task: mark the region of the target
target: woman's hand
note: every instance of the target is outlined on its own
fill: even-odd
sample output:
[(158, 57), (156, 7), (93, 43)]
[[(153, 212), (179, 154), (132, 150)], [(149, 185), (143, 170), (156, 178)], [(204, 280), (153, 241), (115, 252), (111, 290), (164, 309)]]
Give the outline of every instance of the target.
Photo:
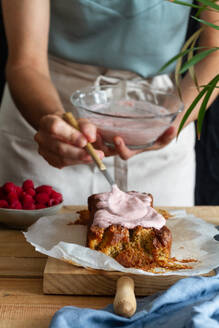
[[(116, 151), (122, 159), (126, 160), (132, 157), (137, 154), (147, 151), (156, 150), (160, 149), (168, 145), (173, 139), (177, 137), (177, 133), (179, 128), (180, 123), (185, 113), (183, 110), (177, 117), (170, 127), (158, 138), (152, 146), (144, 149), (132, 150), (128, 148), (125, 144), (124, 140), (120, 137), (118, 136), (114, 137), (114, 142), (116, 150)], [(193, 119), (191, 119), (187, 121), (185, 126), (184, 127), (190, 123)]]
[[(35, 136), (35, 140), (38, 144), (39, 148), (38, 149), (40, 155), (51, 165), (57, 168), (62, 168), (66, 166), (74, 165), (79, 164), (88, 164), (93, 161), (91, 157), (84, 148), (88, 141), (92, 143), (96, 141), (96, 127), (85, 119), (79, 119), (78, 121), (80, 128), (81, 132), (77, 130), (72, 127), (61, 118), (61, 116), (55, 115), (44, 115), (40, 121), (39, 129)], [(104, 152), (96, 149), (98, 156), (102, 159), (104, 156)]]
[(117, 152), (122, 159), (126, 160), (132, 157), (137, 154), (147, 151), (153, 150), (157, 150), (164, 147), (168, 144), (175, 138), (177, 134), (177, 130), (175, 126), (171, 126), (159, 137), (153, 145), (153, 146), (143, 149), (133, 150), (129, 149), (125, 144), (124, 140), (121, 137), (117, 136), (114, 138), (114, 142), (116, 149)]

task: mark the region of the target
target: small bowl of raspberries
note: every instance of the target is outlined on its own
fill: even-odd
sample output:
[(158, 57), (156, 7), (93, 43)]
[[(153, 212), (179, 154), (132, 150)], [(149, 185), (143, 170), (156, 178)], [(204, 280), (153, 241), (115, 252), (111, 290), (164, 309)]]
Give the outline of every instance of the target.
[(63, 198), (62, 194), (49, 185), (42, 185), (35, 187), (33, 180), (28, 179), (23, 182), (21, 186), (16, 185), (12, 182), (7, 182), (0, 187), (0, 222), (15, 228), (25, 228), (29, 226), (34, 223), (37, 219), (43, 216), (54, 215), (60, 210), (63, 205)]

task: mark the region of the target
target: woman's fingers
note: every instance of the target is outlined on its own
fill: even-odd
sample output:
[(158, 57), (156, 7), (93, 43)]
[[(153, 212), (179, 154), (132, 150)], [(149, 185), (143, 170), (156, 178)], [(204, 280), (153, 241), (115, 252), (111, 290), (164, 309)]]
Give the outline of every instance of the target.
[[(87, 164), (93, 161), (92, 157), (89, 155), (85, 149), (78, 148), (71, 145), (63, 142), (48, 135), (39, 135), (34, 136), (39, 146), (39, 154), (52, 165), (58, 168), (61, 168), (67, 166), (79, 164)], [(96, 150), (97, 154), (101, 159), (104, 157), (104, 153), (102, 151)]]
[(78, 147), (74, 147), (73, 145), (66, 143), (58, 139), (54, 136), (50, 136), (49, 134), (42, 132), (41, 133), (37, 133), (35, 136), (35, 141), (37, 141), (39, 148), (43, 148), (45, 152), (46, 150), (55, 154), (61, 158), (72, 158), (72, 160), (76, 160), (80, 158), (82, 153), (86, 153), (84, 149)]
[(39, 151), (39, 153), (50, 165), (55, 167), (59, 169), (61, 169), (65, 166), (64, 165), (60, 157), (47, 150), (48, 149), (39, 148), (38, 153)]
[(95, 149), (96, 148), (103, 151), (105, 156), (108, 157), (108, 156), (112, 156), (117, 154), (117, 150), (115, 148), (109, 147), (105, 144), (100, 134), (97, 133), (95, 145)]
[(129, 149), (125, 144), (124, 140), (120, 137), (118, 136), (114, 137), (114, 141), (115, 147), (119, 155), (122, 159), (126, 160), (130, 158), (135, 155), (145, 151), (156, 150), (160, 149), (164, 147), (168, 144), (176, 137), (177, 131), (176, 127), (172, 126), (171, 126), (159, 137), (153, 145), (153, 146), (145, 148), (146, 149), (133, 150)]
[(60, 117), (59, 117), (55, 115), (46, 115), (41, 119), (40, 123), (40, 127), (39, 131), (42, 131), (54, 136), (59, 139), (66, 142), (74, 145), (78, 147), (82, 148), (86, 145), (88, 140), (87, 139), (81, 132), (71, 126)]
[[(35, 136), (35, 140), (39, 146), (39, 151), (40, 155), (44, 157), (50, 164), (58, 168), (60, 168), (71, 165), (80, 164), (85, 164), (89, 163), (93, 161), (91, 156), (87, 152), (84, 148), (88, 142), (88, 138), (91, 140), (96, 139), (95, 132), (96, 132), (96, 128), (86, 120), (82, 120), (80, 123), (80, 128), (87, 132), (85, 137), (80, 131), (75, 129), (59, 117), (54, 115), (47, 115), (41, 120), (40, 124), (40, 128), (38, 132)], [(105, 156), (102, 150), (95, 150), (101, 159)]]
[(82, 164), (88, 164), (92, 162), (92, 159), (85, 151), (81, 150), (81, 160), (78, 159), (74, 160), (71, 158), (65, 157), (61, 157), (56, 154), (49, 151), (47, 150), (49, 149), (39, 148), (39, 154), (51, 165), (55, 167), (60, 169), (64, 167), (73, 165)]
[(80, 126), (80, 131), (86, 136), (87, 140), (87, 141), (92, 143), (96, 141), (96, 137), (97, 131), (96, 126), (91, 123), (86, 119), (84, 118), (82, 118), (78, 120), (79, 128)]
[(117, 136), (115, 138), (114, 136), (114, 141), (115, 147), (117, 151), (117, 152), (122, 159), (126, 160), (137, 154), (141, 152), (140, 150), (131, 150), (126, 146), (124, 141), (121, 137)]
[(152, 148), (155, 149), (161, 148), (165, 146), (171, 142), (176, 136), (177, 132), (175, 127), (173, 126), (171, 126), (159, 137)]

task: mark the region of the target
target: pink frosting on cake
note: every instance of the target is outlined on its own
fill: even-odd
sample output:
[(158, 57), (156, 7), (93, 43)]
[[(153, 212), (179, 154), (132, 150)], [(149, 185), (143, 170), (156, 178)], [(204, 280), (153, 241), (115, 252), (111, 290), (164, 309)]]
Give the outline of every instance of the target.
[(151, 199), (149, 195), (145, 193), (131, 192), (124, 192), (119, 189), (116, 185), (114, 185), (111, 192), (107, 192), (98, 194), (99, 203), (97, 204), (98, 210), (95, 214), (93, 224), (103, 228), (106, 228), (111, 225), (117, 225), (119, 224), (129, 229), (132, 229), (138, 225), (147, 228), (153, 228), (160, 229), (165, 225), (166, 221), (164, 217), (151, 207)]

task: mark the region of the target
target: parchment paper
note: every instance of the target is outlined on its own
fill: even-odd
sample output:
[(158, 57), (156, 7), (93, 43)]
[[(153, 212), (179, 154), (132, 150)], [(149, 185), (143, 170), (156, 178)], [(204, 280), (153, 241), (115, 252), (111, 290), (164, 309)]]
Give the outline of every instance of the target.
[(36, 250), (42, 253), (55, 258), (72, 262), (76, 265), (89, 268), (113, 271), (119, 271), (137, 274), (152, 275), (183, 275), (187, 276), (196, 275), (207, 273), (213, 269), (219, 266), (219, 242), (214, 239), (214, 236), (219, 234), (215, 226), (184, 211), (172, 211), (171, 213), (174, 217), (167, 220), (167, 226), (171, 230), (173, 238), (171, 256), (179, 259), (195, 259), (199, 262), (188, 263), (194, 268), (171, 271), (166, 271), (159, 268), (158, 273), (152, 273), (137, 269), (125, 268), (112, 258), (100, 252), (92, 250), (86, 247), (86, 238), (87, 230), (86, 226), (72, 224), (80, 216), (75, 212), (45, 217), (41, 218), (28, 229), (24, 234), (28, 242), (32, 244)]

